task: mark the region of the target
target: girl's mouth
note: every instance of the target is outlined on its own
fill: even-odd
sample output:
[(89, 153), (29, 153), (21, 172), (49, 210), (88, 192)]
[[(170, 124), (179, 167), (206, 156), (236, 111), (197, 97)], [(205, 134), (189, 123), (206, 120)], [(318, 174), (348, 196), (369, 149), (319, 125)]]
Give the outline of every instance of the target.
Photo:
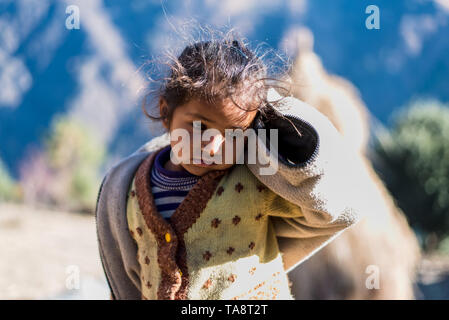
[(209, 167), (215, 165), (215, 163), (207, 163), (202, 160), (203, 159), (196, 159), (196, 161), (192, 161), (192, 165), (193, 164), (197, 166), (204, 167)]

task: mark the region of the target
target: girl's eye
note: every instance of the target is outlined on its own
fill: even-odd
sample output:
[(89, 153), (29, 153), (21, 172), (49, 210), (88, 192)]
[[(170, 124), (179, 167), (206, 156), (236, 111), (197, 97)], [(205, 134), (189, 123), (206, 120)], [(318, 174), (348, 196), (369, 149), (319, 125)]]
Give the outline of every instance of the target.
[(201, 121), (201, 123), (198, 121), (194, 121), (193, 123), (193, 127), (196, 129), (203, 131), (207, 129), (207, 126), (203, 123)]

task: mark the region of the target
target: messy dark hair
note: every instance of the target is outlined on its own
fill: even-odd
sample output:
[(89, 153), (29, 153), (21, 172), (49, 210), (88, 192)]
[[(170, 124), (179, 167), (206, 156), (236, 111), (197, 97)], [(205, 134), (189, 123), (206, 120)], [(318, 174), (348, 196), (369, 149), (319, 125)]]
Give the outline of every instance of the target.
[[(177, 56), (167, 52), (168, 61), (164, 63), (168, 68), (168, 76), (160, 79), (159, 84), (156, 88), (145, 95), (142, 107), (144, 114), (152, 120), (162, 120), (169, 125), (175, 108), (186, 103), (195, 98), (211, 104), (228, 99), (237, 107), (246, 111), (258, 110), (266, 115), (276, 102), (267, 103), (267, 92), (269, 88), (275, 88), (284, 96), (289, 95), (291, 89), (289, 85), (290, 81), (286, 80), (290, 64), (273, 49), (264, 49), (260, 44), (256, 50), (251, 50), (247, 42), (232, 30), (211, 40), (194, 41), (185, 47), (181, 53)], [(162, 97), (166, 101), (168, 106), (163, 114), (156, 116), (150, 115), (146, 110), (148, 98), (152, 94), (156, 96), (152, 101), (159, 101)], [(267, 63), (263, 60), (270, 60), (271, 63)]]

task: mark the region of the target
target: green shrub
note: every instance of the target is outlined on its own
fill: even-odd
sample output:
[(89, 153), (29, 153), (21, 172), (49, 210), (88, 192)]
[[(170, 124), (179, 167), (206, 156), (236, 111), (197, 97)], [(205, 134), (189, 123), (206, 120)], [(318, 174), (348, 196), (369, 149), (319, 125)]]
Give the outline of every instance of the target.
[(449, 236), (443, 238), (440, 242), (438, 246), (438, 252), (445, 255), (449, 255)]
[(60, 186), (64, 191), (56, 201), (59, 205), (72, 209), (87, 211), (93, 211), (96, 199), (96, 195), (100, 182), (99, 171), (105, 157), (105, 148), (95, 137), (94, 133), (81, 123), (75, 119), (64, 116), (56, 116), (53, 122), (50, 133), (44, 138), (46, 149), (46, 156), (51, 171), (55, 173), (55, 178)]
[(20, 192), (17, 184), (14, 180), (10, 175), (8, 171), (6, 166), (0, 158), (0, 201), (16, 201), (18, 200), (20, 196)]
[(392, 129), (378, 135), (374, 148), (376, 156), (380, 161), (379, 171), (388, 188), (408, 218), (409, 222), (420, 234), (436, 236), (440, 239), (449, 234), (449, 107), (435, 100), (417, 100), (407, 108), (401, 110), (394, 115)]

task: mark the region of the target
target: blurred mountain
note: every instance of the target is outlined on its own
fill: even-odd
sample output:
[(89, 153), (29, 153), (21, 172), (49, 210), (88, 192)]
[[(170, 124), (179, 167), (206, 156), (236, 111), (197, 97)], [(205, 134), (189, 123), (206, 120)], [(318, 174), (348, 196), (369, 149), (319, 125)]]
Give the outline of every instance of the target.
[[(30, 146), (41, 146), (41, 139), (56, 114), (66, 113), (79, 118), (96, 131), (100, 140), (107, 145), (111, 155), (104, 168), (123, 157), (160, 131), (160, 127), (145, 118), (140, 107), (141, 94), (146, 82), (146, 75), (139, 69), (146, 61), (166, 48), (177, 48), (182, 45), (182, 21), (194, 19), (193, 23), (234, 26), (254, 44), (264, 41), (271, 47), (283, 49), (292, 57), (296, 55), (298, 48), (296, 42), (298, 31), (307, 28), (314, 34), (314, 50), (321, 58), (325, 69), (352, 82), (360, 92), (360, 96), (374, 116), (385, 123), (393, 110), (405, 104), (415, 96), (431, 96), (444, 101), (449, 101), (449, 0), (372, 1), (248, 0), (171, 1), (155, 0), (77, 0), (58, 1), (52, 0), (0, 0), (0, 155), (13, 176), (17, 176), (20, 161), (25, 161)], [(378, 5), (380, 12), (380, 30), (365, 28), (366, 7), (371, 4)], [(80, 10), (80, 29), (67, 29), (65, 25), (68, 15), (65, 8), (70, 5), (77, 5)]]

